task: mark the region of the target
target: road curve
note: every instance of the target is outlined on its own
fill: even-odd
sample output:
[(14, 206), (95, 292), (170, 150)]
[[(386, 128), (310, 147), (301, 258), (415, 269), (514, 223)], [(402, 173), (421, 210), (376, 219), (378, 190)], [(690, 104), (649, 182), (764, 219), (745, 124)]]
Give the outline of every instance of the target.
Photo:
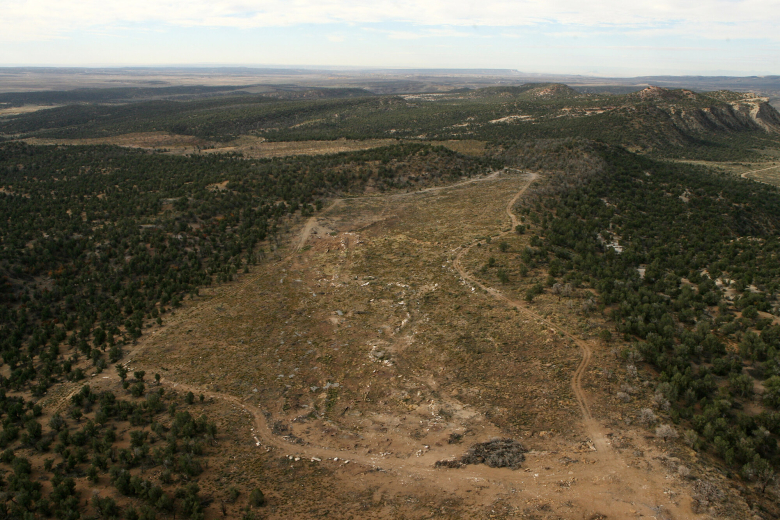
[[(477, 279), (463, 267), (462, 258), (479, 242), (477, 241), (460, 249), (453, 263), (454, 267), (462, 278), (474, 286), (478, 287), (505, 304), (516, 309), (527, 317), (547, 326), (568, 339), (581, 350), (582, 358), (571, 379), (571, 387), (583, 418), (583, 423), (597, 451), (602, 455), (607, 455), (610, 451), (606, 436), (600, 426), (592, 417), (587, 397), (582, 387), (582, 378), (591, 361), (592, 352), (588, 344), (577, 338), (565, 329), (538, 314), (521, 302), (510, 298), (498, 290), (485, 285)], [(500, 233), (499, 237), (512, 233), (519, 222), (512, 209), (519, 199), (539, 175), (529, 171), (529, 182), (508, 203), (505, 209), (507, 215), (511, 223), (510, 229)]]
[[(272, 433), (272, 426), (261, 409), (236, 396), (177, 381), (164, 377), (160, 382), (168, 388), (202, 394), (208, 398), (229, 403), (247, 412), (252, 418), (254, 440), (258, 447), (278, 450), (283, 454), (292, 454), (304, 458), (349, 460), (355, 463), (370, 467), (379, 467), (401, 472), (411, 472), (421, 476), (433, 474), (437, 453), (430, 452), (421, 457), (402, 460), (309, 444), (296, 444)], [(490, 295), (535, 320), (562, 334), (580, 347), (583, 357), (571, 380), (572, 389), (581, 410), (586, 430), (591, 438), (598, 453), (602, 457), (608, 453), (608, 444), (598, 424), (591, 416), (587, 398), (581, 386), (582, 376), (589, 364), (591, 352), (587, 344), (579, 340), (562, 328), (537, 314), (522, 303), (511, 299), (496, 289), (486, 286), (473, 277), (462, 265), (461, 259), (477, 242), (460, 249), (454, 261), (454, 267), (462, 278), (485, 291)], [(483, 478), (498, 478), (506, 482), (520, 482), (524, 477), (513, 472), (508, 473), (484, 466), (470, 466), (449, 475), (465, 481)], [(511, 209), (539, 175), (530, 172), (528, 182), (508, 203), (505, 210), (512, 225), (510, 230), (502, 232), (500, 236), (510, 233), (519, 222)], [(432, 188), (424, 191), (437, 191), (495, 178), (501, 173), (497, 172), (487, 177), (473, 179), (447, 187)], [(56, 407), (59, 408), (66, 405), (71, 395), (79, 391), (81, 385), (75, 385), (60, 401)], [(139, 366), (131, 360), (143, 346), (139, 346), (135, 351), (128, 352), (124, 362)], [(117, 374), (109, 374), (108, 379), (119, 381)], [(543, 477), (537, 480), (543, 482), (548, 479)], [(338, 198), (331, 207), (338, 205)]]

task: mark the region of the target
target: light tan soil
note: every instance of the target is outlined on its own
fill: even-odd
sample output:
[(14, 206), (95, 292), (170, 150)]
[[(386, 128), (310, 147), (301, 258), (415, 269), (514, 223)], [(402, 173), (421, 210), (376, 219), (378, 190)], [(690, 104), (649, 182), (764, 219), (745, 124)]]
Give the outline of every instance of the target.
[(741, 178), (748, 178), (759, 182), (776, 186), (780, 186), (780, 164), (748, 171), (741, 174)]
[(751, 163), (729, 162), (699, 161), (680, 160), (679, 162), (703, 166), (728, 173), (759, 182), (776, 186), (780, 186), (780, 164), (777, 160), (780, 150), (774, 149), (765, 149), (760, 152), (766, 156), (766, 160), (762, 162)]
[[(517, 221), (510, 209), (537, 175), (506, 170), (487, 178), (412, 193), (341, 199), (289, 235), (288, 257), (282, 249), (234, 283), (201, 291), (161, 327), (148, 330), (128, 357), (128, 366), (163, 374), (163, 384), (178, 391), (193, 391), (227, 407), (247, 412), (252, 421), (230, 433), (245, 437), (221, 482), (257, 480), (269, 497), (268, 518), (589, 518), (705, 518), (711, 515), (746, 519), (747, 507), (694, 452), (674, 442), (664, 443), (631, 423), (648, 391), (640, 388), (633, 404), (617, 402), (600, 376), (601, 370), (621, 371), (608, 346), (580, 335), (581, 317), (547, 295), (528, 305), (517, 296), (520, 287), (497, 288), (486, 276), (473, 274), (492, 251), (486, 237), (509, 240), (517, 251), (525, 239), (512, 233)], [(434, 468), (435, 461), (460, 457), (471, 444), (497, 437), (514, 437), (530, 450), (521, 470), (480, 465), (454, 469)], [(692, 480), (677, 476), (681, 464), (725, 490), (728, 499), (699, 516), (692, 511)], [(453, 434), (462, 435), (462, 443), (448, 443)], [(604, 320), (588, 318), (588, 327)], [(587, 290), (572, 297), (585, 299)]]
[(15, 107), (0, 108), (0, 118), (5, 117), (15, 116), (23, 114), (32, 113), (41, 110), (49, 109), (57, 107), (61, 105), (23, 105), (25, 106)]
[[(173, 134), (165, 132), (141, 132), (101, 138), (67, 139), (33, 138), (23, 139), (27, 143), (39, 145), (95, 145), (106, 144), (132, 148), (165, 149), (169, 153), (177, 155), (219, 153), (239, 153), (248, 158), (266, 158), (302, 155), (319, 155), (357, 151), (397, 144), (403, 141), (395, 139), (382, 139), (315, 141), (269, 142), (262, 138), (248, 135), (240, 136), (233, 141), (225, 143), (208, 141), (192, 136)], [(471, 140), (451, 140), (434, 143), (464, 154), (477, 156), (485, 154), (486, 142)], [(0, 110), (0, 118), (4, 111)], [(31, 107), (21, 107), (26, 110)]]

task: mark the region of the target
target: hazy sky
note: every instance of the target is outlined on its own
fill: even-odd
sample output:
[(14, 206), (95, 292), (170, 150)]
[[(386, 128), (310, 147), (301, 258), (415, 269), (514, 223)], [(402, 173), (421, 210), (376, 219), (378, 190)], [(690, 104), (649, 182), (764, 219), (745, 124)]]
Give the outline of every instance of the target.
[(506, 68), (529, 72), (607, 75), (681, 74), (780, 74), (780, 0), (599, 0), (588, 2), (577, 0), (317, 0), (0, 0), (0, 65), (108, 66), (113, 65), (276, 65), (458, 68)]

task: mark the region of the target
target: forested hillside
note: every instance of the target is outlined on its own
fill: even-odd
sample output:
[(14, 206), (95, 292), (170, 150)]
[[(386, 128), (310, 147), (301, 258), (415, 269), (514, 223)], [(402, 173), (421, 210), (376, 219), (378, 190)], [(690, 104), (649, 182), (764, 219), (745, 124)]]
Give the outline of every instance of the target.
[[(530, 84), (519, 87), (495, 87), (436, 94), (376, 96), (359, 89), (326, 89), (269, 93), (261, 95), (224, 96), (190, 101), (155, 100), (121, 104), (73, 104), (0, 120), (0, 135), (49, 138), (97, 138), (135, 132), (167, 131), (226, 143), (242, 135), (255, 135), (271, 141), (394, 138), (434, 140), (457, 139), (479, 139), (507, 143), (519, 139), (582, 137), (639, 149), (666, 156), (720, 160), (756, 157), (750, 149), (774, 144), (780, 131), (780, 115), (764, 100), (738, 94), (711, 93), (699, 94), (689, 91), (652, 88), (626, 95), (582, 94), (561, 84)], [(14, 95), (5, 95), (13, 103)]]
[[(780, 115), (761, 98), (746, 94), (649, 88), (628, 94), (583, 93), (563, 85), (546, 83), (397, 95), (375, 95), (365, 89), (276, 86), (249, 92), (239, 87), (127, 88), (0, 94), (0, 517), (19, 518), (197, 518), (238, 515), (248, 519), (267, 501), (257, 482), (274, 492), (270, 514), (292, 515), (305, 484), (319, 493), (304, 510), (328, 517), (343, 500), (351, 503), (350, 515), (414, 501), (375, 493), (389, 475), (414, 475), (414, 487), (436, 471), (467, 489), (480, 472), (456, 474), (469, 457), (449, 457), (470, 436), (472, 455), (488, 434), (520, 436), (495, 443), (513, 449), (511, 465), (496, 453), (478, 459), (517, 469), (530, 448), (545, 473), (531, 485), (569, 509), (563, 493), (577, 483), (612, 499), (615, 483), (644, 482), (656, 461), (676, 469), (674, 492), (715, 478), (753, 484), (739, 492), (766, 506), (780, 457), (780, 190), (737, 176), (774, 171), (780, 152)], [(477, 511), (446, 500), (424, 510), (432, 515)], [(552, 511), (525, 505), (501, 510), (506, 517)], [(119, 147), (80, 140), (123, 135)], [(335, 474), (349, 488), (340, 495), (326, 484)], [(651, 493), (676, 501), (656, 479)], [(627, 480), (590, 478), (607, 470)], [(519, 471), (508, 484), (526, 486)]]
[[(564, 282), (595, 289), (602, 307), (627, 345), (620, 353), (626, 361), (629, 376), (647, 362), (658, 374), (654, 400), (657, 408), (670, 412), (672, 420), (686, 430), (685, 440), (689, 445), (716, 454), (745, 479), (757, 479), (764, 487), (780, 464), (777, 439), (780, 434), (780, 327), (777, 320), (780, 279), (778, 230), (780, 226), (780, 192), (773, 188), (718, 175), (703, 169), (650, 160), (615, 149), (579, 143), (604, 159), (600, 173), (586, 177), (564, 174), (557, 182), (564, 189), (539, 191), (520, 206), (520, 211), (539, 227), (542, 238), (531, 238), (537, 246), (525, 256), (532, 265), (542, 261), (551, 273)], [(750, 404), (756, 388), (763, 388), (763, 406), (758, 410)]]
[(280, 233), (280, 227), (293, 213), (308, 216), (321, 209), (326, 197), (430, 185), (487, 172), (499, 162), (467, 157), (443, 148), (419, 144), (395, 146), (348, 154), (253, 161), (226, 155), (175, 157), (113, 147), (37, 147), (11, 143), (0, 146), (0, 171), (2, 175), (0, 248), (0, 325), (3, 361), (12, 371), (0, 381), (4, 388), (21, 389), (33, 384), (33, 394), (40, 397), (55, 381), (83, 377), (83, 371), (67, 359), (82, 355), (100, 370), (121, 359), (123, 343), (140, 336), (147, 321), (161, 322), (163, 314), (205, 285), (227, 281), (271, 250)]

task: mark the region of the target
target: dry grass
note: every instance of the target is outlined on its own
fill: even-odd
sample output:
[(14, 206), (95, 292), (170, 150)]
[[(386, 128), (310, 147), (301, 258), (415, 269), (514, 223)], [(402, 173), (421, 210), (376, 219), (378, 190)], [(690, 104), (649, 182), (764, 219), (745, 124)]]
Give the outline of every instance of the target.
[(780, 186), (780, 165), (777, 165), (776, 167), (769, 169), (752, 173), (748, 173), (745, 177), (764, 183), (769, 184), (776, 186)]
[(230, 146), (218, 146), (205, 152), (242, 152), (246, 157), (261, 158), (280, 157), (298, 155), (318, 155), (356, 151), (397, 144), (397, 139), (378, 139), (352, 140), (342, 139), (331, 141), (303, 141), (281, 142), (267, 142), (262, 138), (247, 136), (241, 136), (235, 141), (226, 144)]
[[(519, 301), (529, 285), (547, 277), (540, 268), (520, 277), (518, 256), (530, 235), (507, 234), (508, 251), (500, 252), (497, 240), (486, 241), (510, 226), (503, 208), (527, 181), (523, 175), (502, 175), (496, 179), (439, 191), (346, 199), (316, 219), (315, 232), (298, 252), (282, 249), (234, 283), (205, 290), (161, 327), (147, 330), (133, 361), (172, 380), (222, 393), (265, 412), (274, 435), (257, 446), (247, 424), (224, 425), (236, 436), (235, 452), (225, 458), (219, 484), (264, 482), (274, 509), (267, 514), (277, 518), (327, 517), (493, 517), (586, 518), (595, 511), (616, 518), (652, 513), (660, 505), (678, 517), (690, 517), (689, 500), (678, 498), (688, 484), (668, 481), (652, 457), (667, 457), (670, 450), (690, 468), (699, 463), (671, 443), (654, 445), (641, 427), (627, 427), (653, 390), (626, 379), (620, 362), (610, 352), (611, 346), (588, 338), (594, 355), (583, 382), (595, 418), (615, 429), (606, 453), (594, 453), (572, 391), (571, 378), (582, 357), (578, 348), (543, 323), (513, 309), (461, 279), (452, 263), (460, 247), (481, 240), (461, 261), (486, 284)], [(529, 305), (533, 312), (578, 335), (592, 339), (606, 324), (599, 313), (583, 314), (578, 309), (590, 292), (578, 288), (568, 301), (545, 292)], [(471, 445), (510, 437), (529, 449), (521, 471), (477, 465), (456, 469), (434, 468), (436, 461), (459, 459)], [(494, 269), (480, 270), (493, 255), (509, 274), (509, 283), (500, 284)], [(613, 387), (627, 382), (635, 387), (630, 404), (615, 400)], [(298, 234), (290, 233), (288, 244), (299, 244)], [(604, 369), (616, 374), (613, 380), (604, 379)], [(675, 487), (673, 496), (661, 491)]]
[[(245, 135), (227, 143), (210, 142), (193, 136), (180, 135), (163, 132), (141, 132), (101, 138), (69, 139), (31, 138), (24, 140), (30, 144), (91, 145), (107, 144), (135, 148), (158, 149), (167, 149), (170, 153), (179, 155), (198, 153), (240, 153), (249, 158), (267, 158), (300, 155), (320, 155), (364, 150), (397, 144), (404, 141), (393, 139), (376, 139), (354, 140), (341, 139), (330, 141), (309, 141), (267, 142), (263, 138)], [(486, 142), (471, 140), (456, 141), (452, 140), (436, 143), (463, 154), (475, 156), (484, 155), (486, 148)], [(0, 110), (1, 118), (4, 110)]]
[(41, 110), (59, 107), (61, 105), (25, 105), (25, 106), (2, 108), (0, 108), (0, 118), (4, 117), (8, 117), (31, 113)]
[(487, 144), (485, 141), (471, 140), (449, 140), (438, 143), (454, 151), (467, 155), (480, 156), (485, 154)]
[[(263, 271), (247, 276), (241, 286), (204, 292), (204, 303), (192, 317), (182, 317), (148, 342), (142, 362), (160, 364), (175, 371), (173, 378), (215, 388), (257, 401), (286, 420), (317, 410), (346, 429), (356, 429), (357, 418), (378, 413), (394, 415), (412, 412), (430, 417), (431, 406), (451, 414), (467, 405), (480, 409), (464, 414), (487, 414), (513, 432), (555, 428), (549, 420), (536, 418), (536, 413), (548, 414), (545, 397), (535, 396), (530, 356), (539, 342), (535, 325), (527, 331), (515, 314), (465, 286), (450, 265), (455, 248), (502, 225), (501, 204), (524, 181), (519, 177), (441, 192), (390, 198), (346, 199), (320, 226), (337, 234), (314, 234), (308, 249), (287, 262), (264, 266)], [(562, 374), (558, 388), (546, 387), (544, 393), (567, 393), (567, 374)], [(442, 421), (440, 437), (462, 425)], [(387, 428), (381, 417), (373, 421)]]
[(733, 175), (751, 179), (764, 183), (776, 186), (780, 186), (780, 164), (777, 159), (780, 157), (780, 149), (765, 149), (760, 152), (765, 156), (766, 160), (759, 162), (725, 162), (703, 161), (693, 161), (681, 160), (680, 162), (702, 166)]
[(67, 139), (29, 138), (26, 142), (37, 145), (47, 144), (68, 145), (104, 145), (104, 144), (135, 148), (147, 148), (151, 149), (168, 148), (190, 148), (200, 146), (204, 146), (210, 143), (196, 137), (172, 134), (165, 132), (140, 132), (101, 138)]

